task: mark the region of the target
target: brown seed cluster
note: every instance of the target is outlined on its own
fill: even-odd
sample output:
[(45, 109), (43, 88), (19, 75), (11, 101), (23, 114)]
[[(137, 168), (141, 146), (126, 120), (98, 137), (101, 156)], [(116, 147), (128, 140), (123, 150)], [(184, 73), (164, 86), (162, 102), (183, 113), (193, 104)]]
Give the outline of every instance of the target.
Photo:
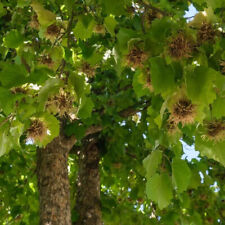
[(173, 38), (169, 44), (169, 52), (170, 56), (176, 59), (186, 58), (191, 57), (192, 52), (193, 50), (193, 46), (191, 42), (187, 39), (183, 33), (179, 33), (174, 39)]
[(126, 10), (128, 13), (133, 15), (135, 12), (135, 8), (132, 6), (128, 6), (126, 9)]
[(44, 122), (38, 119), (36, 119), (32, 121), (30, 126), (27, 131), (28, 133), (28, 137), (35, 141), (42, 141), (47, 134), (47, 128), (44, 123)]
[(89, 63), (85, 62), (84, 61), (81, 65), (81, 72), (85, 73), (89, 78), (93, 78), (95, 75), (95, 70), (96, 68), (91, 66)]
[(27, 94), (27, 90), (25, 88), (19, 87), (14, 87), (16, 88), (12, 88), (11, 91), (13, 94), (17, 94), (18, 93), (23, 94)]
[(98, 24), (94, 27), (93, 31), (97, 34), (105, 34), (105, 28), (102, 24)]
[(50, 55), (45, 55), (41, 56), (39, 60), (41, 64), (45, 65), (49, 68), (52, 69), (54, 65), (54, 63)]
[(159, 19), (163, 17), (163, 15), (159, 12), (158, 11), (153, 9), (150, 9), (146, 11), (144, 15), (144, 20), (149, 27), (153, 20), (154, 20), (158, 18)]
[(61, 28), (55, 24), (53, 24), (47, 27), (47, 33), (48, 35), (57, 36), (59, 35)]
[(146, 78), (146, 82), (144, 86), (146, 88), (147, 88), (152, 92), (154, 90), (153, 87), (151, 77), (149, 69), (147, 72)]
[(208, 41), (213, 41), (215, 37), (216, 33), (216, 32), (212, 25), (208, 23), (203, 23), (198, 32), (197, 35), (198, 42), (201, 43)]
[(190, 100), (183, 98), (181, 98), (175, 103), (173, 107), (171, 117), (172, 115), (172, 119), (176, 124), (180, 122), (183, 124), (189, 124), (194, 122), (195, 111), (195, 107), (191, 102)]
[(177, 125), (175, 121), (171, 119), (168, 119), (166, 126), (167, 130), (168, 130), (168, 134), (172, 134), (171, 135), (177, 132), (178, 130), (178, 129)]
[(46, 31), (45, 34), (46, 39), (48, 39), (52, 42), (54, 42), (58, 36), (59, 36), (61, 31), (61, 27), (56, 24), (51, 24), (53, 25), (48, 26)]
[(222, 60), (220, 64), (221, 68), (221, 72), (224, 73), (225, 73), (225, 60), (223, 62)]
[(58, 113), (60, 117), (62, 117), (70, 114), (73, 110), (73, 98), (70, 94), (69, 92), (65, 92), (64, 90), (60, 90), (59, 94), (58, 94), (54, 96), (49, 98), (46, 104), (46, 108), (51, 112), (56, 114)]
[(39, 23), (37, 14), (34, 14), (32, 17), (31, 21), (29, 23), (29, 27), (36, 30), (39, 30), (40, 24)]
[(146, 61), (148, 56), (147, 55), (144, 51), (137, 47), (135, 47), (131, 49), (129, 53), (126, 57), (126, 61), (128, 66), (130, 66), (134, 68), (142, 67), (144, 62)]
[(205, 126), (206, 126), (206, 136), (207, 136), (209, 140), (217, 141), (221, 141), (225, 139), (225, 123), (223, 121), (219, 121), (217, 120), (215, 121), (207, 122)]

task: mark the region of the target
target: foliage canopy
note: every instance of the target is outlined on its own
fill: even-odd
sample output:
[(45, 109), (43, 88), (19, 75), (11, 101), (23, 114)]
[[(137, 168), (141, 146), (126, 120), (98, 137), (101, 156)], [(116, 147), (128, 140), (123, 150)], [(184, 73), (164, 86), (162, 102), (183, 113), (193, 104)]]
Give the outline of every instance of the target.
[[(102, 209), (104, 224), (111, 225), (128, 224), (164, 224), (168, 225), (181, 224), (225, 224), (225, 191), (224, 180), (225, 150), (225, 25), (224, 17), (225, 0), (76, 0), (33, 0), (0, 0), (0, 131), (0, 162), (0, 224), (38, 224), (38, 206), (35, 173), (35, 153), (37, 147), (44, 147), (62, 132), (68, 136), (74, 136), (78, 139), (73, 151), (81, 145), (87, 129), (93, 125), (103, 127), (100, 134), (101, 146), (101, 191)], [(77, 167), (76, 163), (77, 155), (72, 153), (69, 158), (72, 209), (75, 204)], [(180, 140), (187, 145), (193, 145), (200, 153), (199, 160), (195, 159), (188, 161), (183, 158), (183, 146)], [(193, 18), (185, 18), (185, 12), (192, 3), (199, 12)], [(73, 222), (77, 219), (76, 211), (73, 211)]]

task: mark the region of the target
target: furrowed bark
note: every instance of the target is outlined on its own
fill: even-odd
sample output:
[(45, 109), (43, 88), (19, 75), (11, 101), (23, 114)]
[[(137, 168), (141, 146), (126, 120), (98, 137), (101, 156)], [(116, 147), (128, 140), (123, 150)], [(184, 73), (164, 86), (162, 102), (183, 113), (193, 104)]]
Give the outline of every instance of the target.
[(100, 190), (100, 176), (99, 169), (100, 153), (97, 144), (92, 138), (82, 149), (79, 153), (79, 171), (77, 183), (77, 190), (76, 209), (79, 215), (79, 218), (75, 225), (102, 225), (101, 216)]
[(40, 203), (40, 225), (71, 225), (71, 219), (70, 196), (70, 188), (69, 184), (67, 164), (68, 154), (76, 139), (68, 141), (60, 135), (45, 147), (47, 148), (39, 149), (37, 151), (37, 170), (38, 184)]

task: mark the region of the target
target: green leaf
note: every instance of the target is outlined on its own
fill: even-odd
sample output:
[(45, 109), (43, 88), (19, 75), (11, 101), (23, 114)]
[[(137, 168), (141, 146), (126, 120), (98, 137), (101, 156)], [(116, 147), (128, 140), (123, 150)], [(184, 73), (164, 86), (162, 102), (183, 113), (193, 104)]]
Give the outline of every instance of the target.
[(192, 167), (191, 171), (191, 173), (192, 171), (191, 176), (188, 188), (192, 189), (196, 189), (201, 183), (201, 179), (199, 173), (200, 172), (196, 169), (193, 169)]
[(93, 29), (95, 24), (95, 22), (91, 16), (90, 15), (88, 16), (84, 16), (80, 17), (77, 23), (75, 28), (73, 30), (75, 37), (78, 39), (84, 40), (89, 38), (91, 37), (93, 33)]
[(39, 22), (41, 26), (46, 27), (52, 24), (56, 19), (56, 17), (54, 13), (50, 11), (45, 9), (38, 1), (33, 1), (31, 5), (34, 10), (38, 16), (38, 22)]
[(213, 81), (217, 79), (215, 77), (220, 76), (218, 72), (210, 68), (208, 68), (204, 66), (197, 66), (194, 70), (187, 73), (186, 75), (186, 79), (187, 91), (188, 95), (193, 102), (194, 103), (203, 103), (207, 105), (211, 103), (215, 100), (216, 96), (216, 94), (214, 90)]
[(121, 28), (116, 36), (117, 36), (119, 47), (118, 45), (119, 49), (120, 52), (127, 51), (128, 47), (129, 40), (131, 40), (133, 38), (137, 37), (137, 33), (134, 30), (125, 28)]
[(44, 85), (40, 90), (38, 98), (39, 98), (40, 106), (40, 107), (44, 107), (45, 103), (50, 95), (53, 94), (57, 93), (62, 83), (63, 82), (59, 79), (55, 78), (51, 78), (47, 80)]
[(13, 87), (23, 84), (26, 82), (26, 78), (27, 72), (23, 66), (21, 65), (12, 64), (8, 63), (4, 63), (3, 66), (2, 71), (0, 71), (0, 81), (2, 85), (2, 86), (10, 88)]
[(162, 158), (162, 152), (158, 150), (156, 150), (154, 151), (143, 160), (143, 165), (146, 171), (146, 176), (148, 180), (151, 176), (153, 176), (156, 171), (158, 167), (161, 162)]
[(84, 119), (85, 119), (91, 116), (93, 107), (94, 107), (94, 103), (92, 101), (90, 97), (82, 96), (81, 101), (81, 102), (78, 112), (78, 117)]
[(108, 16), (104, 19), (104, 23), (106, 28), (109, 33), (113, 36), (115, 35), (115, 28), (117, 24), (117, 22), (114, 17), (110, 16)]
[(4, 8), (2, 3), (0, 1), (0, 18), (4, 16), (7, 12), (5, 8)]
[(70, 82), (73, 86), (76, 93), (79, 99), (80, 97), (81, 99), (82, 94), (83, 95), (85, 91), (85, 80), (84, 76), (79, 75), (75, 73), (72, 73), (69, 78)]
[(164, 96), (171, 93), (176, 87), (175, 80), (175, 74), (171, 66), (166, 64), (166, 63), (162, 58), (156, 57), (150, 59), (151, 71), (151, 78), (155, 94), (156, 93), (161, 93), (163, 97)]
[(174, 158), (172, 162), (172, 178), (173, 184), (177, 189), (178, 192), (181, 193), (186, 190), (189, 184), (191, 176), (191, 172), (186, 162), (186, 161), (183, 160), (179, 158)]
[(219, 119), (225, 116), (225, 98), (221, 98), (223, 97), (219, 98), (218, 98), (213, 102), (212, 107), (212, 113), (213, 117), (216, 117), (214, 118)]
[(121, 14), (125, 13), (125, 7), (124, 9), (125, 4), (125, 0), (116, 1), (112, 0), (101, 0), (102, 3), (106, 13), (109, 14), (117, 15), (121, 15)]
[(219, 162), (224, 166), (225, 166), (225, 150), (224, 152), (225, 146), (225, 141), (220, 141), (209, 140), (200, 134), (202, 133), (201, 130), (196, 134), (196, 136), (195, 147), (197, 151), (199, 151), (202, 156), (205, 156), (209, 158), (209, 159), (213, 159)]
[(17, 7), (21, 7), (22, 8), (30, 5), (31, 0), (17, 0)]
[(15, 147), (20, 147), (20, 137), (23, 133), (24, 129), (24, 124), (23, 124), (19, 121), (18, 120), (14, 120), (11, 124), (10, 128), (11, 140), (14, 145), (14, 147), (17, 146)]
[(9, 152), (12, 147), (12, 143), (11, 138), (13, 138), (9, 135), (7, 130), (6, 130), (2, 132), (0, 132), (0, 156), (1, 156)]
[(168, 206), (172, 197), (172, 186), (171, 179), (167, 173), (163, 173), (161, 174), (155, 174), (154, 176), (147, 180), (146, 189), (146, 191), (148, 198), (154, 201), (158, 204), (160, 210)]
[(86, 129), (85, 126), (80, 125), (79, 123), (75, 122), (76, 123), (72, 123), (67, 126), (66, 125), (66, 129), (65, 131), (67, 136), (69, 136), (73, 135), (77, 138), (75, 139), (82, 139), (84, 137)]
[(6, 35), (4, 38), (4, 45), (9, 48), (16, 48), (23, 43), (23, 37), (21, 33), (17, 30), (10, 30)]
[(149, 32), (150, 37), (159, 44), (162, 45), (164, 40), (168, 36), (169, 32), (170, 31), (173, 24), (172, 25), (171, 21), (167, 17), (160, 19), (154, 19), (152, 23)]
[(9, 114), (12, 112), (15, 105), (14, 106), (15, 102), (15, 98), (13, 94), (12, 94), (10, 90), (0, 87), (0, 107), (3, 111), (4, 113)]
[(45, 68), (37, 68), (39, 69), (34, 69), (36, 70), (32, 71), (29, 77), (29, 81), (32, 83), (37, 84), (39, 85), (44, 83), (49, 77), (50, 76), (48, 74), (49, 70)]
[(39, 119), (40, 117), (44, 122), (46, 124), (47, 128), (48, 131), (46, 136), (40, 142), (38, 141), (37, 141), (36, 145), (37, 143), (40, 147), (44, 147), (49, 143), (56, 137), (59, 135), (60, 127), (60, 125), (59, 120), (58, 120), (52, 115), (48, 113), (43, 113), (39, 115)]
[(139, 98), (145, 95), (149, 95), (150, 91), (147, 87), (143, 86), (146, 84), (147, 80), (148, 79), (143, 77), (146, 75), (141, 72), (143, 71), (137, 70), (134, 75), (133, 79), (133, 83), (132, 84), (135, 92), (138, 98)]
[(225, 1), (223, 0), (206, 0), (208, 6), (213, 8), (214, 9), (221, 8), (225, 7)]

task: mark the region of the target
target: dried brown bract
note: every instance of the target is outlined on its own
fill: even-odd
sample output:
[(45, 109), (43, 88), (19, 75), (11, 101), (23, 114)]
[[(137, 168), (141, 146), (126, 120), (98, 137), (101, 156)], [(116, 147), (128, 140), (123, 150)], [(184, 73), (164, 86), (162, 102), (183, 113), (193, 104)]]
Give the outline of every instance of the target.
[(198, 32), (197, 35), (198, 42), (201, 43), (208, 41), (214, 41), (214, 40), (216, 33), (216, 32), (212, 25), (208, 23), (203, 23)]
[(34, 141), (42, 141), (47, 134), (47, 128), (43, 121), (42, 121), (38, 119), (34, 119), (31, 123), (31, 124), (27, 131), (28, 133), (28, 137), (30, 138)]
[(95, 75), (95, 73), (96, 67), (91, 66), (89, 63), (85, 62), (84, 61), (81, 65), (81, 72), (82, 72), (88, 76), (89, 78), (93, 78)]
[(169, 53), (172, 58), (178, 59), (191, 57), (193, 49), (193, 45), (190, 40), (186, 37), (185, 36), (184, 34), (180, 32), (175, 38), (173, 38), (169, 44)]
[(37, 13), (36, 15), (35, 13), (32, 17), (31, 21), (29, 23), (29, 27), (36, 30), (39, 30), (40, 26), (38, 19)]
[(225, 139), (225, 123), (223, 121), (215, 120), (216, 121), (207, 122), (205, 126), (206, 128), (206, 136), (207, 136), (209, 140), (217, 141), (221, 141)]
[(191, 101), (185, 98), (181, 98), (175, 103), (172, 110), (172, 114), (171, 115), (174, 122), (177, 123), (181, 122), (183, 124), (189, 124), (194, 122), (194, 118), (196, 113), (195, 110), (196, 106), (191, 103)]
[(130, 66), (134, 68), (142, 67), (144, 62), (146, 61), (148, 57), (146, 53), (144, 51), (137, 47), (135, 47), (131, 49), (129, 53), (126, 57), (126, 61), (128, 66)]

